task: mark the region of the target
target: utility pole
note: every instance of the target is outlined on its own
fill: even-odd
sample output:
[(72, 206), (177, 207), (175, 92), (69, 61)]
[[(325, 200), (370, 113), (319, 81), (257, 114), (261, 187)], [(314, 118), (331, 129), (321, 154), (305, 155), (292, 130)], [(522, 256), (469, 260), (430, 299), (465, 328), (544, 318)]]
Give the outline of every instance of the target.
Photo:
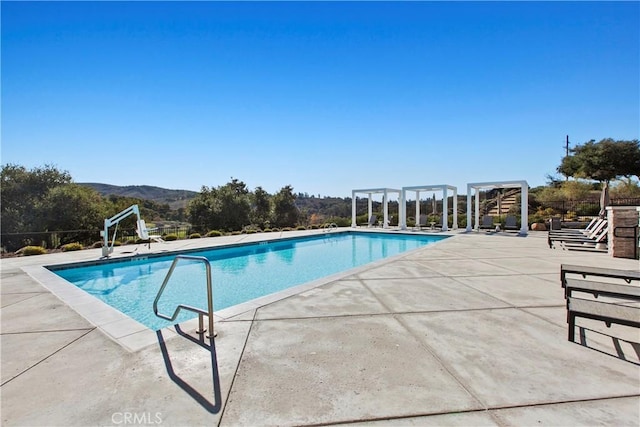
[[(566, 152), (565, 156), (568, 157), (569, 155), (569, 137), (570, 136), (566, 135), (566, 139), (565, 152)], [(565, 176), (565, 180), (568, 181), (569, 177), (567, 176)]]

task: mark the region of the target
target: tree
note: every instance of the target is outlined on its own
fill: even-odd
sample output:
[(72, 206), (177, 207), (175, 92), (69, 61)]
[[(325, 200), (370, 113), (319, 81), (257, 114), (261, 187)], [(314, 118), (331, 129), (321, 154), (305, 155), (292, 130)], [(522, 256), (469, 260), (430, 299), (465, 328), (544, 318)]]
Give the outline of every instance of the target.
[(202, 186), (200, 193), (190, 201), (187, 207), (187, 216), (195, 231), (201, 232), (205, 232), (213, 229), (212, 225), (213, 209), (213, 191), (206, 186)]
[(2, 233), (12, 233), (30, 231), (41, 231), (37, 229), (39, 215), (35, 207), (50, 190), (58, 186), (71, 183), (72, 179), (68, 171), (61, 171), (53, 166), (49, 165), (28, 170), (23, 166), (12, 164), (3, 165), (0, 175), (1, 184), (0, 191), (0, 214), (2, 218)]
[(270, 196), (263, 188), (259, 186), (254, 191), (251, 198), (252, 200), (252, 206), (250, 218), (251, 219), (251, 223), (263, 229), (271, 220), (271, 205)]
[(635, 176), (640, 178), (640, 146), (638, 140), (627, 141), (623, 140), (617, 141), (610, 138), (596, 142), (592, 140), (571, 149), (572, 155), (564, 157), (557, 170), (564, 175), (579, 178), (590, 179), (608, 184), (610, 181), (622, 176), (626, 177)]
[(99, 240), (99, 235), (96, 231), (101, 229), (104, 223), (104, 219), (108, 216), (109, 203), (102, 198), (98, 192), (88, 187), (72, 184), (65, 184), (50, 189), (46, 196), (38, 203), (37, 210), (39, 214), (38, 223), (38, 229), (45, 231), (57, 231), (68, 230), (73, 232), (63, 234), (60, 244), (64, 244), (78, 241), (79, 242), (95, 241)]
[(189, 219), (195, 230), (202, 232), (210, 230), (226, 230), (230, 231), (239, 230), (250, 223), (249, 218), (250, 211), (249, 192), (245, 183), (234, 178), (230, 182), (222, 186), (213, 189), (203, 186), (200, 194), (193, 199), (188, 205)]
[(250, 224), (249, 216), (250, 212), (249, 190), (247, 188), (245, 183), (234, 178), (230, 182), (215, 191), (215, 205), (218, 209), (216, 213), (218, 225), (217, 229), (225, 229), (231, 231), (236, 230), (240, 230), (245, 226)]
[(293, 187), (287, 185), (280, 190), (273, 198), (274, 206), (274, 222), (277, 227), (291, 227), (295, 226), (299, 218), (299, 211), (295, 203), (295, 196), (293, 193)]

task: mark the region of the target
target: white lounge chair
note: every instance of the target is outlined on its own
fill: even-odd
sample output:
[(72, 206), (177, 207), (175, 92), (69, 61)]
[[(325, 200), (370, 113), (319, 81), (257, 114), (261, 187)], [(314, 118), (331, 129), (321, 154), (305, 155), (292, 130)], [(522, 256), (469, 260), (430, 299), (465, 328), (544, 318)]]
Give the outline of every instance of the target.
[(591, 233), (594, 229), (602, 224), (602, 223), (607, 221), (606, 219), (598, 218), (593, 218), (589, 223), (584, 229), (555, 229), (557, 230), (552, 229), (549, 231), (553, 234), (578, 234), (587, 235)]
[(592, 237), (576, 235), (578, 236), (559, 236), (549, 237), (548, 241), (550, 249), (554, 247), (554, 242), (560, 242), (562, 248), (569, 250), (587, 250), (606, 251), (606, 245), (608, 234), (608, 225), (605, 224), (594, 233)]

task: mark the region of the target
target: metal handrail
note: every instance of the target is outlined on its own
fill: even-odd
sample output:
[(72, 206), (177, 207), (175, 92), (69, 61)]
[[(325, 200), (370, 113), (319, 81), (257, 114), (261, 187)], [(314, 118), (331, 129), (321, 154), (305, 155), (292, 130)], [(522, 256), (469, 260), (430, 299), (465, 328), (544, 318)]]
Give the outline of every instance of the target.
[[(203, 318), (204, 314), (208, 316), (208, 327), (209, 333), (206, 338), (213, 338), (215, 334), (213, 324), (214, 320), (213, 313), (213, 300), (212, 291), (211, 268), (208, 258), (197, 256), (179, 255), (175, 257), (153, 303), (154, 314), (158, 317), (171, 321), (175, 320), (182, 308), (199, 314), (199, 330), (195, 331), (201, 335), (205, 332)], [(172, 316), (168, 316), (158, 312), (157, 304), (177, 264), (182, 259), (201, 262), (205, 264), (207, 279), (207, 295), (208, 311), (202, 309), (182, 304), (177, 306)]]
[(335, 229), (336, 230), (338, 229), (338, 225), (334, 222), (335, 223), (326, 223), (322, 225), (322, 228), (324, 232), (330, 232)]

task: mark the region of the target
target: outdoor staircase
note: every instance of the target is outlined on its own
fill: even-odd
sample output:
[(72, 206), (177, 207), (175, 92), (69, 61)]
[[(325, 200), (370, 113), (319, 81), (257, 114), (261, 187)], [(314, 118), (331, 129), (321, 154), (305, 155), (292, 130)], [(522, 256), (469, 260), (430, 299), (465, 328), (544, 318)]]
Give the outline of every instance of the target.
[(506, 215), (511, 207), (517, 203), (517, 197), (520, 192), (519, 190), (511, 190), (500, 196), (500, 203), (498, 203), (498, 198), (493, 199), (488, 206), (488, 215), (495, 216)]

